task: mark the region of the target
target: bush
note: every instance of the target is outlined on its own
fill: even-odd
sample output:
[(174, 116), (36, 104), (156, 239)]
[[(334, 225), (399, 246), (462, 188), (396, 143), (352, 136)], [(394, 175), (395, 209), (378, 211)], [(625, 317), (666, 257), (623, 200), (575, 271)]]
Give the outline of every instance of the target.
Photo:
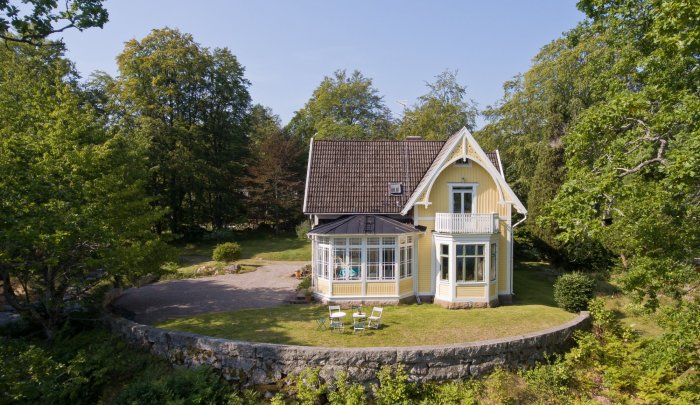
[(310, 225), (309, 221), (303, 221), (303, 222), (296, 226), (295, 230), (297, 235), (298, 239), (303, 240), (307, 240), (307, 235), (310, 230)]
[(220, 261), (227, 262), (234, 261), (239, 259), (241, 255), (241, 249), (239, 244), (234, 242), (226, 242), (228, 243), (218, 244), (213, 252), (213, 259), (216, 261)]
[(560, 276), (554, 283), (554, 298), (558, 306), (570, 312), (579, 312), (587, 309), (589, 300), (593, 297), (593, 293), (595, 285), (595, 280), (588, 276), (581, 273), (571, 273)]

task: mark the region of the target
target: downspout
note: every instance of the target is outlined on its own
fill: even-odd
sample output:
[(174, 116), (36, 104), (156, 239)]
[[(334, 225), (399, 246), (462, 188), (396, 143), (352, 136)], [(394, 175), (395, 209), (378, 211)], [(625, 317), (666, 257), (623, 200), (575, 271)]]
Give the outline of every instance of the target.
[(516, 228), (519, 224), (523, 223), (528, 217), (527, 214), (522, 214), (524, 215), (522, 219), (514, 224), (512, 227), (512, 228)]

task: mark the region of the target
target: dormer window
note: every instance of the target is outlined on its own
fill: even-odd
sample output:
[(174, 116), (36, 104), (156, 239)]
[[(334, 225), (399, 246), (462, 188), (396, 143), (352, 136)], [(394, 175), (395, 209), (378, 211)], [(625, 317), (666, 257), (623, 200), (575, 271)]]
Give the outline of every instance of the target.
[(402, 183), (389, 183), (389, 194), (392, 195), (401, 195), (403, 194), (403, 190)]
[(457, 166), (461, 166), (465, 167), (470, 166), (470, 160), (467, 158), (462, 158), (455, 161), (455, 165)]

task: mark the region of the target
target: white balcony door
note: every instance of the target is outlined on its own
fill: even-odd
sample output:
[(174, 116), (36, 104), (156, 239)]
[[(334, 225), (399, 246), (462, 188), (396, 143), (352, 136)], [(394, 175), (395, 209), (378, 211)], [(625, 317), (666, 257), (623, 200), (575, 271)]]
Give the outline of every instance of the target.
[(469, 214), (474, 213), (474, 187), (470, 185), (451, 185), (450, 190), (451, 195), (450, 202), (450, 212), (458, 214)]

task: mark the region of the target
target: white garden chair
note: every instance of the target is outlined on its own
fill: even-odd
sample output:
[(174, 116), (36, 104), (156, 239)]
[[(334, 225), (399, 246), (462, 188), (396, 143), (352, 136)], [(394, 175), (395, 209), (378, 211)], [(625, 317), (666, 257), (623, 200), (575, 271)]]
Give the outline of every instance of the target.
[(383, 308), (379, 307), (373, 307), (372, 311), (369, 317), (368, 318), (368, 328), (377, 329), (381, 328), (381, 321), (383, 312)]
[(330, 305), (329, 308), (330, 327), (331, 331), (338, 330), (342, 331), (344, 329), (343, 318), (346, 314), (341, 311), (340, 305)]

